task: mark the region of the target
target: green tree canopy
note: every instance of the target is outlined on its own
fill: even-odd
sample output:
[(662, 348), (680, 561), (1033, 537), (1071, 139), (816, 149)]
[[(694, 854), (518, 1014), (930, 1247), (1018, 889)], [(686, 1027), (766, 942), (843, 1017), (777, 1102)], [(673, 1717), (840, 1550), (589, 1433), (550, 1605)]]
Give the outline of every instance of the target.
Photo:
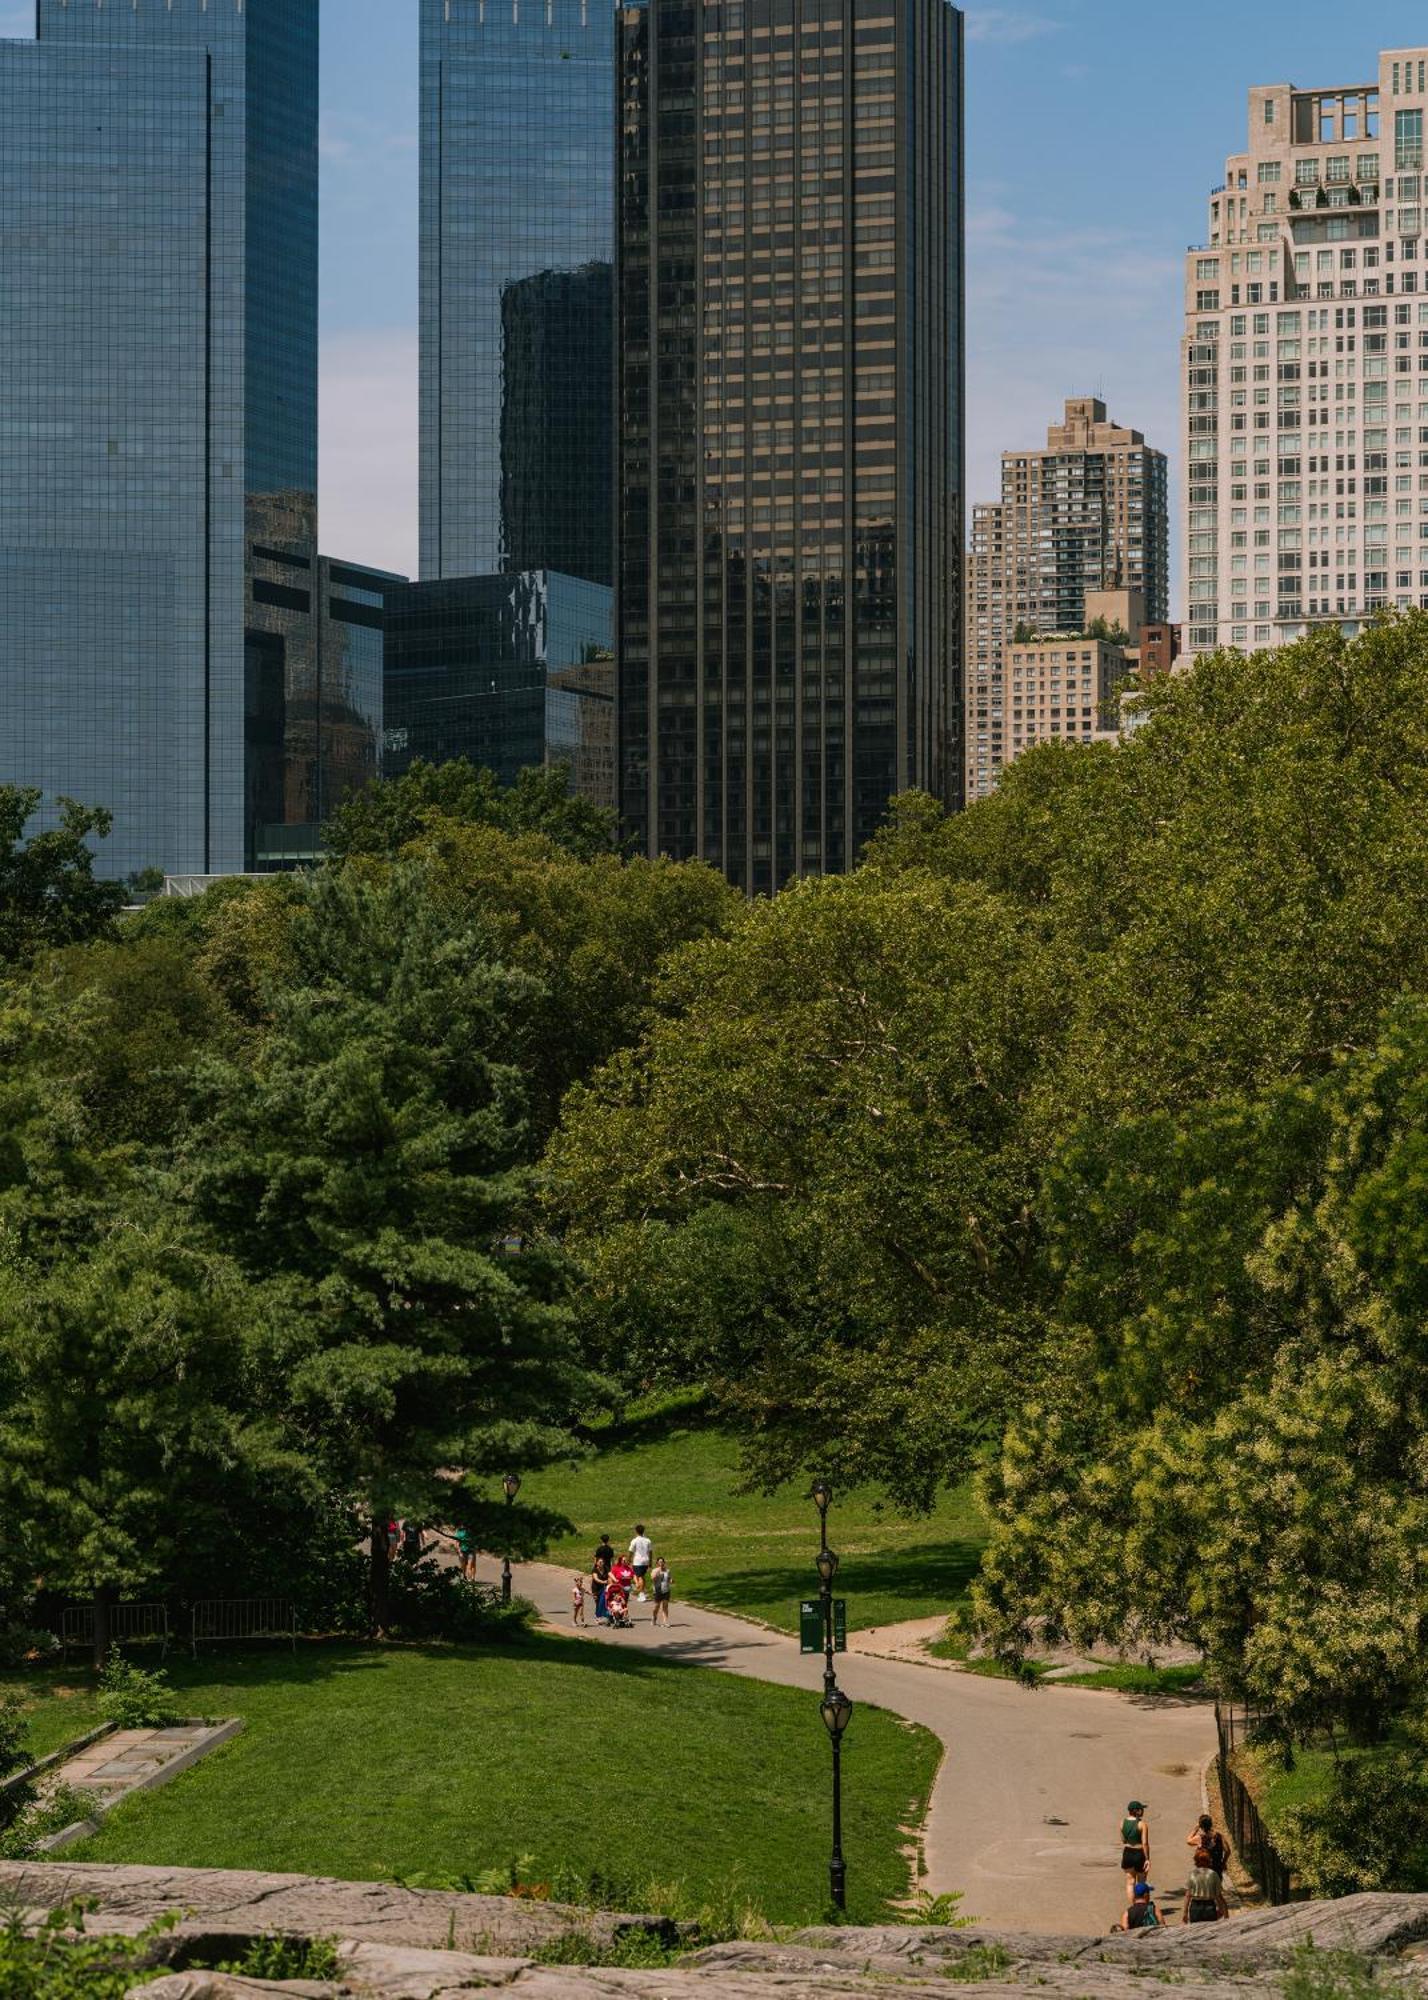
[(94, 1598), (97, 1657), (108, 1649), (107, 1607), (119, 1597), (160, 1584), (171, 1574), (184, 1544), (205, 1539), (207, 1500), (244, 1463), (287, 1464), (277, 1438), (252, 1416), (246, 1393), (240, 1288), (225, 1261), (179, 1242), (167, 1225), (133, 1214), (122, 1228), (49, 1270), (13, 1257), (0, 1264), (0, 1505), (12, 1551), (24, 1551), (49, 1590)]
[(418, 760), (400, 777), (377, 780), (352, 796), (329, 819), (324, 829), (325, 850), (338, 860), (357, 855), (394, 857), (421, 834), (428, 815), (436, 814), (464, 825), (495, 827), (510, 834), (539, 833), (578, 858), (587, 859), (615, 848), (615, 815), (572, 793), (568, 766), (534, 767), (521, 771), (514, 786), (503, 787), (492, 772), (462, 759), (436, 766)]
[(91, 842), (106, 838), (112, 827), (112, 815), (106, 810), (82, 806), (69, 799), (59, 800), (59, 825), (24, 838), (25, 830), (42, 803), (42, 793), (37, 789), (0, 785), (0, 966), (30, 964), (45, 949), (99, 936), (109, 929), (124, 900), (122, 887), (95, 879)]
[(517, 1059), (525, 1015), (538, 998), (533, 980), (501, 963), (480, 929), (439, 909), (419, 863), (376, 872), (328, 871), (314, 878), (292, 933), (294, 969), (253, 1062), (211, 1060), (200, 1077), (205, 1109), (189, 1135), (182, 1170), (200, 1227), (246, 1274), (266, 1385), (329, 1489), (353, 1495), (371, 1517), (373, 1612), (385, 1624), (387, 1516), (450, 1517), (454, 1469), (494, 1492), (500, 1474), (571, 1452), (569, 1426), (590, 1391), (564, 1303), (562, 1270), (520, 1235), (529, 1195), (526, 1083)]

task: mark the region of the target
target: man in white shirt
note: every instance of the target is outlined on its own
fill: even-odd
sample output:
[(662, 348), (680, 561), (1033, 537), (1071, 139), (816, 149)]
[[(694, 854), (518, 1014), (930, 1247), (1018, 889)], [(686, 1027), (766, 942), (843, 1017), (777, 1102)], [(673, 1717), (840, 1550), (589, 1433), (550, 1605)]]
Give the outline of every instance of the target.
[(646, 1532), (645, 1524), (638, 1524), (629, 1547), (629, 1553), (636, 1580), (637, 1601), (646, 1602), (646, 1583), (653, 1556), (652, 1542)]

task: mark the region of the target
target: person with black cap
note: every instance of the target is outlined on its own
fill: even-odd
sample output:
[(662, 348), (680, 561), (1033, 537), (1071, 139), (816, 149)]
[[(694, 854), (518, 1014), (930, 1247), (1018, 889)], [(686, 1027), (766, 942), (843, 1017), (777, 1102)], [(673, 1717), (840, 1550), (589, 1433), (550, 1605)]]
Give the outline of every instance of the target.
[(1126, 1876), (1127, 1902), (1133, 1902), (1138, 1879), (1142, 1882), (1150, 1866), (1150, 1852), (1148, 1830), (1144, 1815), (1145, 1808), (1142, 1802), (1132, 1800), (1127, 1807), (1126, 1815), (1121, 1824), (1122, 1854), (1121, 1866)]

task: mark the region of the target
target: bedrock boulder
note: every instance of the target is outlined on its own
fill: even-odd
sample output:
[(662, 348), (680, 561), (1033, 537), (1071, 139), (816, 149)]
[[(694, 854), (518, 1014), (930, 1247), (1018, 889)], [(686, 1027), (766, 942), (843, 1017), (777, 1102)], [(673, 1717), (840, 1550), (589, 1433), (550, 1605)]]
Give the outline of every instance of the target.
[[(254, 2000), (284, 1994), (307, 2000), (457, 2000), (474, 1992), (506, 1991), (520, 2000), (850, 2000), (947, 2000), (950, 1984), (970, 1997), (1032, 1992), (1075, 2000), (1148, 2000), (1171, 1984), (1179, 2000), (1230, 2000), (1281, 1993), (1284, 1969), (1305, 1949), (1352, 1952), (1379, 1962), (1390, 1988), (1428, 1997), (1428, 1896), (1368, 1896), (1237, 1914), (1227, 1923), (1127, 1936), (1057, 1938), (907, 1927), (812, 1929), (772, 1941), (732, 1942), (695, 1950), (667, 1970), (538, 1963), (571, 1945), (606, 1953), (632, 1931), (673, 1932), (656, 1918), (584, 1911), (548, 1904), (310, 1878), (239, 1872), (0, 1863), (0, 1897), (39, 1916), (79, 1895), (94, 1903), (89, 1931), (136, 1934), (161, 1915), (181, 1918), (160, 1946), (171, 1973), (140, 1989), (147, 2000)], [(273, 1935), (335, 1939), (342, 1971), (338, 1981), (273, 1984), (202, 1969), (236, 1953), (238, 1941)]]

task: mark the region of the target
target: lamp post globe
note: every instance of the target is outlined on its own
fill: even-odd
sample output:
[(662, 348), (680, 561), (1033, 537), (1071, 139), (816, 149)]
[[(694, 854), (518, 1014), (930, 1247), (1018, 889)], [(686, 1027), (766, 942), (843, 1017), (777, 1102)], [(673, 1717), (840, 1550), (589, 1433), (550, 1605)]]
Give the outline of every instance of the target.
[(816, 1564), (821, 1581), (826, 1585), (831, 1585), (839, 1567), (840, 1557), (830, 1548), (825, 1548), (819, 1551)]

